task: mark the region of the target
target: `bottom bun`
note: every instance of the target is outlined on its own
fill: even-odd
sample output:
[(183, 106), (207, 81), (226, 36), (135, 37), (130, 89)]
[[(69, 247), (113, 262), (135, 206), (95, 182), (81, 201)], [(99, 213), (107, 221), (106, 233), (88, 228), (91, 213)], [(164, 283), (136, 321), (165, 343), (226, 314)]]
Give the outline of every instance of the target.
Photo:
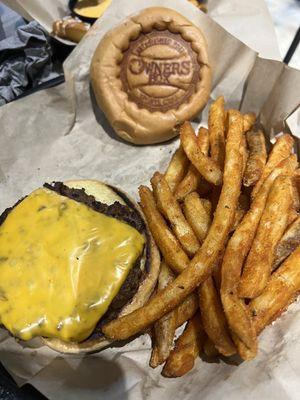
[[(126, 315), (143, 306), (149, 299), (156, 285), (160, 266), (160, 255), (148, 227), (142, 212), (139, 206), (123, 192), (118, 189), (99, 181), (89, 180), (80, 180), (76, 181), (68, 181), (64, 183), (67, 187), (78, 189), (84, 189), (87, 194), (93, 196), (95, 200), (109, 205), (117, 201), (124, 205), (125, 204), (139, 213), (145, 222), (146, 229), (145, 236), (146, 244), (142, 259), (146, 260), (146, 252), (148, 252), (147, 256), (148, 262), (147, 261), (148, 269), (147, 274), (141, 283), (137, 291), (129, 303), (123, 307), (119, 315), (120, 316)], [(61, 353), (70, 354), (84, 354), (97, 352), (111, 345), (113, 341), (109, 340), (103, 336), (96, 337), (92, 336), (80, 343), (70, 342), (65, 342), (55, 338), (42, 338), (43, 343), (52, 349)]]

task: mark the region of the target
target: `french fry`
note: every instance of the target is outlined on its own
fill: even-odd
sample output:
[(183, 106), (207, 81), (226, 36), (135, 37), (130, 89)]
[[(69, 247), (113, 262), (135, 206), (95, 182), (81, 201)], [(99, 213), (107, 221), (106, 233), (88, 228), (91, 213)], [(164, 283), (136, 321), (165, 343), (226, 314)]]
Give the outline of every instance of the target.
[(201, 200), (202, 204), (208, 215), (211, 215), (212, 213), (212, 205), (209, 199), (201, 198)]
[(184, 331), (181, 335), (176, 342), (174, 350), (171, 353), (162, 371), (162, 375), (166, 377), (179, 377), (184, 375), (192, 369), (194, 365), (195, 360), (198, 356), (202, 350), (205, 338), (205, 334), (202, 326), (200, 316), (198, 312), (188, 323)]
[(257, 196), (253, 201), (249, 210), (231, 237), (226, 248), (222, 265), (221, 298), (223, 306), (230, 328), (245, 345), (255, 353), (257, 345), (256, 334), (252, 324), (248, 310), (243, 301), (237, 296), (237, 290), (244, 261), (250, 249), (262, 214), (264, 210), (268, 195), (271, 187), (276, 178), (282, 174), (288, 174), (292, 175), (297, 166), (297, 161), (296, 156), (292, 155), (278, 165), (264, 182)]
[[(176, 316), (175, 310), (173, 310), (165, 315), (159, 320), (154, 324), (152, 341), (153, 339), (153, 347), (149, 365), (153, 368), (155, 368), (165, 362), (168, 357), (173, 346), (173, 342), (175, 333), (176, 325)], [(161, 266), (160, 272), (158, 280), (158, 290), (164, 289), (170, 282), (174, 280), (174, 276), (172, 272), (164, 261), (162, 261)]]
[(181, 145), (175, 152), (172, 157), (168, 167), (165, 173), (165, 178), (172, 192), (174, 192), (178, 185), (182, 180), (186, 173), (189, 165), (189, 161)]
[(235, 215), (234, 222), (231, 230), (232, 232), (235, 231), (235, 230), (240, 223), (249, 208), (249, 201), (248, 197), (244, 194), (242, 193), (240, 196), (237, 208)]
[(213, 270), (212, 274), (216, 289), (219, 291), (220, 291), (221, 285), (221, 271), (222, 261), (224, 256), (226, 245), (226, 243), (221, 251), (220, 251), (218, 256), (213, 266)]
[(219, 353), (214, 344), (211, 340), (207, 337), (204, 343), (203, 347), (203, 351), (206, 356), (210, 358), (216, 357)]
[(292, 187), (291, 178), (286, 176), (278, 176), (274, 182), (269, 193), (264, 212), (263, 213), (250, 251), (244, 267), (238, 290), (239, 296), (243, 298), (254, 298), (260, 295), (266, 285), (271, 273), (271, 269), (274, 256), (274, 251), (288, 224), (288, 214), (292, 207)]
[(300, 200), (298, 191), (297, 178), (294, 176), (293, 175), (292, 181), (292, 185), (293, 193), (292, 191), (293, 201), (293, 207), (295, 211), (299, 211), (300, 207)]
[(243, 179), (243, 183), (246, 187), (253, 186), (259, 180), (262, 175), (266, 162), (267, 158), (267, 154), (265, 141), (265, 137), (262, 131), (258, 130), (257, 132), (253, 131), (249, 131), (246, 135), (249, 152), (249, 159), (248, 157), (246, 168)]
[[(105, 335), (110, 338), (119, 339), (126, 339), (145, 329), (181, 303), (190, 293), (194, 291), (199, 284), (208, 278), (212, 271), (212, 266), (224, 244), (227, 238), (232, 223), (240, 192), (242, 176), (242, 168), (239, 150), (243, 132), (243, 119), (240, 113), (234, 110), (229, 110), (229, 126), (227, 138), (223, 185), (220, 198), (211, 227), (203, 244), (187, 268), (170, 283), (168, 287), (153, 296), (144, 306), (133, 312), (108, 323), (102, 329)], [(141, 187), (140, 192), (142, 209), (144, 209), (144, 198), (145, 188)]]
[[(189, 168), (187, 173), (183, 179), (178, 185), (175, 191), (175, 196), (178, 201), (183, 201), (186, 196), (190, 193), (198, 189), (198, 187), (203, 188), (208, 185), (207, 183), (192, 164), (190, 164)], [(203, 154), (207, 156), (209, 149), (209, 136), (207, 128), (200, 127), (197, 138), (198, 145)]]
[(243, 177), (246, 169), (246, 168), (249, 155), (248, 149), (247, 148), (247, 144), (245, 134), (242, 139), (242, 143), (240, 149), (241, 154), (242, 158), (243, 168)]
[(261, 186), (265, 180), (272, 171), (280, 162), (288, 157), (291, 153), (293, 147), (294, 139), (289, 134), (285, 134), (278, 138), (272, 149), (262, 173), (260, 178), (254, 187), (251, 195), (253, 199), (258, 192)]
[(255, 113), (247, 113), (249, 114), (244, 114), (244, 132), (250, 131), (255, 123), (256, 119), (256, 117)]
[(217, 349), (220, 353), (226, 356), (230, 356), (236, 353), (236, 349), (230, 337), (225, 317), (219, 296), (214, 286), (212, 277), (210, 277), (204, 282), (203, 282), (199, 288), (199, 301), (203, 326), (206, 333)]
[(163, 175), (158, 172), (156, 172), (152, 178), (151, 182), (155, 199), (156, 199), (157, 205), (160, 211), (170, 223), (173, 231), (177, 238), (181, 244), (185, 252), (190, 256), (194, 256), (200, 246), (199, 242), (194, 232), (186, 220), (179, 205), (177, 201), (173, 195)]
[(187, 156), (191, 162), (199, 172), (207, 181), (216, 185), (220, 185), (222, 182), (222, 173), (216, 162), (207, 156), (202, 153), (197, 144), (197, 138), (193, 129), (189, 122), (184, 122), (180, 129), (180, 138), (182, 146)]
[(288, 306), (295, 298), (300, 289), (300, 270), (299, 266), (300, 256), (300, 246), (298, 246), (296, 250), (290, 255), (276, 271), (272, 274), (268, 284), (261, 295), (250, 302), (249, 306), (253, 317), (253, 321), (255, 329), (259, 333), (269, 324), (277, 318)]
[(176, 328), (180, 327), (181, 325), (193, 317), (196, 312), (199, 308), (199, 305), (198, 298), (197, 294), (193, 292), (175, 309), (176, 315)]
[(289, 212), (288, 219), (288, 226), (290, 226), (298, 217), (298, 212), (293, 209)]
[(150, 230), (156, 243), (160, 250), (165, 260), (171, 269), (176, 272), (179, 273), (189, 265), (189, 260), (187, 255), (182, 249), (180, 244), (168, 227), (164, 219), (157, 208), (153, 195), (150, 189), (146, 187), (141, 187), (140, 190), (141, 205)]
[(225, 118), (224, 101), (224, 97), (220, 96), (212, 104), (209, 111), (208, 125), (210, 144), (210, 148), (211, 158), (223, 169), (225, 158)]
[(188, 222), (192, 228), (201, 244), (203, 242), (207, 234), (209, 228), (211, 224), (211, 215), (207, 213), (207, 208), (202, 201), (199, 196), (197, 192), (193, 192), (185, 197), (183, 208), (184, 214)]
[(279, 242), (276, 248), (274, 256), (274, 260), (272, 266), (273, 271), (278, 268), (281, 263), (300, 245), (300, 217), (298, 217), (286, 231)]

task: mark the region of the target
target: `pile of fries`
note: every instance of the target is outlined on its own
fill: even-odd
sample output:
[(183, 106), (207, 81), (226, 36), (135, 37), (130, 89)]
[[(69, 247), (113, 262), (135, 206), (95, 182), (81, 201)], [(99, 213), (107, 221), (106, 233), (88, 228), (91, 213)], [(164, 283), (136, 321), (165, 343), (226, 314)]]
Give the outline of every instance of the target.
[[(140, 203), (153, 236), (162, 256), (161, 268), (157, 290), (145, 306), (104, 326), (104, 334), (113, 339), (126, 339), (150, 328), (153, 346), (150, 363), (153, 368), (163, 364), (162, 374), (167, 377), (177, 377), (183, 375), (193, 368), (196, 358), (202, 353), (209, 357), (218, 355), (231, 356), (238, 353), (243, 360), (251, 360), (257, 353), (257, 337), (262, 330), (279, 316), (296, 297), (300, 287), (300, 259), (299, 174), (297, 157), (293, 153), (293, 138), (287, 134), (280, 136), (267, 154), (264, 132), (256, 128), (254, 113), (243, 115), (238, 110), (225, 110), (224, 97), (219, 97), (210, 107), (208, 129), (200, 128), (197, 136), (190, 122), (185, 122), (180, 129), (180, 144), (164, 174), (156, 172), (151, 180), (152, 190), (144, 186), (139, 187)], [(182, 334), (174, 341), (176, 328), (186, 323)]]

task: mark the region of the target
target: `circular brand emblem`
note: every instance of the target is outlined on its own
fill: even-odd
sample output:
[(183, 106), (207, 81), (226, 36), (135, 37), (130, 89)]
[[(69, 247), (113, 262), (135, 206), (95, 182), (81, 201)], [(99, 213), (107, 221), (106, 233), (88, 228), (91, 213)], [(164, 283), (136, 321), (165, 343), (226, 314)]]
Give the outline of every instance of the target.
[(200, 66), (197, 60), (197, 53), (192, 49), (191, 44), (183, 39), (180, 34), (176, 34), (169, 31), (159, 31), (155, 30), (148, 34), (142, 34), (135, 40), (131, 42), (129, 47), (123, 56), (121, 64), (121, 79), (124, 91), (127, 93), (129, 100), (135, 102), (139, 108), (145, 108), (152, 112), (157, 111), (165, 112), (172, 109), (176, 109), (182, 104), (188, 102), (189, 98), (196, 92), (196, 86), (199, 80), (199, 74)]

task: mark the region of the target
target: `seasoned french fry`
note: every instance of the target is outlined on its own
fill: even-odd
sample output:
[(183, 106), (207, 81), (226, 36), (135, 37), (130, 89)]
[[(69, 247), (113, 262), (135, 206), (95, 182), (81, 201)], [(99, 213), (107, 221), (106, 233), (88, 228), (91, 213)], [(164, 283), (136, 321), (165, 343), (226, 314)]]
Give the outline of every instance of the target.
[(223, 169), (225, 157), (225, 119), (224, 100), (224, 96), (219, 96), (216, 101), (212, 103), (209, 111), (208, 126), (210, 142), (210, 148), (211, 158)]
[(295, 211), (299, 211), (300, 207), (300, 201), (297, 184), (297, 178), (294, 177), (296, 176), (293, 176), (292, 181), (292, 189), (293, 203), (293, 207)]
[(210, 200), (208, 199), (201, 198), (201, 200), (202, 204), (208, 215), (212, 215), (212, 205)]
[(248, 197), (244, 194), (242, 193), (240, 196), (237, 208), (235, 215), (234, 222), (231, 231), (235, 231), (235, 230), (241, 221), (248, 210), (249, 208), (249, 201)]
[(271, 188), (266, 204), (265, 209), (263, 213), (250, 251), (244, 267), (238, 290), (239, 296), (243, 298), (254, 298), (260, 295), (266, 285), (271, 273), (271, 268), (274, 256), (274, 251), (288, 224), (288, 214), (292, 207), (292, 187), (291, 178), (286, 176), (278, 176)]
[(204, 178), (215, 185), (220, 185), (222, 182), (222, 173), (216, 162), (207, 156), (202, 153), (197, 144), (197, 138), (193, 129), (189, 122), (185, 122), (180, 129), (180, 137), (182, 146), (187, 156), (195, 167)]
[(300, 256), (300, 246), (298, 246), (296, 250), (292, 253), (276, 271), (272, 274), (268, 284), (261, 295), (250, 302), (249, 306), (253, 317), (253, 322), (257, 333), (260, 333), (263, 329), (280, 315), (294, 299), (300, 289), (300, 270), (299, 266)]
[(296, 156), (292, 155), (278, 165), (264, 182), (257, 196), (253, 201), (249, 210), (231, 237), (226, 248), (221, 269), (222, 273), (221, 294), (221, 298), (223, 306), (230, 328), (247, 347), (255, 353), (257, 345), (255, 331), (252, 325), (248, 310), (245, 306), (244, 302), (237, 296), (237, 290), (244, 261), (250, 249), (262, 214), (264, 210), (268, 195), (271, 187), (276, 178), (282, 174), (288, 174), (292, 175), (297, 166), (297, 161)]
[(249, 114), (244, 114), (244, 132), (246, 132), (252, 129), (253, 125), (254, 125), (256, 120), (256, 116), (255, 113), (247, 113)]
[[(135, 311), (125, 316), (119, 318), (103, 326), (102, 330), (107, 337), (117, 339), (126, 339), (143, 330), (167, 313), (179, 305), (190, 293), (194, 291), (199, 284), (208, 278), (212, 271), (212, 266), (224, 244), (227, 238), (232, 223), (240, 192), (242, 176), (242, 166), (239, 150), (243, 132), (243, 119), (240, 113), (234, 110), (229, 110), (229, 126), (227, 138), (223, 185), (220, 198), (211, 227), (203, 244), (187, 268), (170, 283), (167, 288), (159, 292), (150, 299), (147, 304)], [(142, 207), (144, 209), (144, 198), (145, 188), (141, 187), (140, 192)]]
[(296, 212), (293, 208), (289, 213), (288, 218), (288, 226), (292, 224), (298, 217), (298, 215), (297, 210)]
[(282, 262), (300, 245), (300, 217), (298, 217), (286, 231), (279, 242), (276, 248), (274, 256), (274, 260), (272, 266), (272, 270), (277, 269)]
[(203, 330), (199, 313), (197, 313), (188, 323), (184, 331), (177, 341), (174, 349), (171, 353), (162, 371), (162, 375), (166, 377), (179, 377), (184, 375), (192, 369), (194, 365), (195, 360), (198, 356), (202, 350), (205, 338), (205, 334)]
[(247, 148), (247, 144), (245, 134), (242, 139), (242, 141), (240, 149), (241, 154), (242, 158), (243, 168), (243, 177), (246, 169), (246, 168), (249, 155), (248, 149)]
[(175, 152), (173, 155), (168, 167), (165, 173), (165, 178), (172, 192), (174, 192), (178, 185), (181, 181), (185, 175), (189, 166), (189, 161), (181, 145)]
[[(190, 164), (189, 168), (187, 173), (181, 182), (180, 182), (175, 191), (175, 196), (178, 201), (183, 201), (186, 195), (194, 191), (199, 187), (204, 188), (202, 187), (207, 186), (207, 183), (192, 164)], [(207, 128), (200, 127), (197, 138), (198, 145), (203, 154), (207, 156), (209, 149), (209, 136)]]
[(265, 141), (265, 137), (262, 131), (258, 130), (257, 132), (251, 131), (247, 132), (246, 136), (247, 138), (247, 142), (249, 150), (249, 158), (248, 158), (243, 180), (244, 185), (248, 187), (254, 185), (259, 180), (262, 175), (266, 162), (267, 158), (267, 154)]
[(203, 282), (199, 288), (199, 300), (202, 322), (206, 333), (220, 353), (226, 356), (230, 356), (236, 353), (236, 349), (230, 337), (225, 317), (219, 296), (214, 286), (212, 277), (210, 277), (204, 282)]
[(157, 205), (160, 211), (170, 223), (173, 231), (177, 238), (181, 244), (185, 252), (190, 256), (194, 256), (200, 246), (199, 242), (194, 232), (186, 220), (179, 205), (177, 201), (173, 195), (163, 175), (158, 172), (156, 172), (152, 178), (151, 182), (155, 199), (156, 199)]
[(193, 292), (175, 309), (176, 315), (176, 328), (180, 327), (181, 325), (193, 317), (196, 312), (199, 308), (199, 303), (197, 294)]
[(213, 266), (213, 270), (212, 275), (215, 285), (216, 289), (219, 291), (220, 291), (221, 285), (221, 271), (222, 261), (225, 253), (226, 243), (221, 251), (220, 251), (218, 256)]
[(207, 337), (204, 343), (203, 347), (203, 351), (206, 356), (210, 358), (215, 357), (219, 354), (219, 353), (214, 344), (211, 340)]
[(175, 272), (179, 273), (188, 266), (189, 262), (188, 257), (181, 247), (180, 244), (168, 227), (164, 219), (157, 208), (153, 195), (150, 189), (146, 187), (141, 187), (140, 190), (141, 205), (148, 224), (155, 241), (168, 265)]
[[(159, 320), (154, 324), (152, 341), (153, 339), (153, 347), (149, 365), (153, 368), (155, 368), (165, 362), (168, 357), (173, 346), (173, 342), (175, 333), (176, 325), (176, 316), (175, 310), (173, 310), (165, 315)], [(170, 282), (174, 280), (174, 276), (172, 272), (164, 261), (162, 261), (161, 266), (160, 272), (158, 280), (158, 290), (164, 289)]]
[(183, 207), (184, 214), (188, 222), (192, 228), (201, 244), (206, 236), (209, 228), (211, 224), (211, 215), (207, 213), (206, 207), (196, 192), (193, 192), (186, 196)]
[(260, 178), (254, 187), (252, 193), (252, 198), (254, 198), (263, 183), (268, 176), (279, 163), (290, 155), (294, 144), (294, 139), (289, 134), (285, 134), (278, 138), (272, 149), (267, 162), (264, 168)]

